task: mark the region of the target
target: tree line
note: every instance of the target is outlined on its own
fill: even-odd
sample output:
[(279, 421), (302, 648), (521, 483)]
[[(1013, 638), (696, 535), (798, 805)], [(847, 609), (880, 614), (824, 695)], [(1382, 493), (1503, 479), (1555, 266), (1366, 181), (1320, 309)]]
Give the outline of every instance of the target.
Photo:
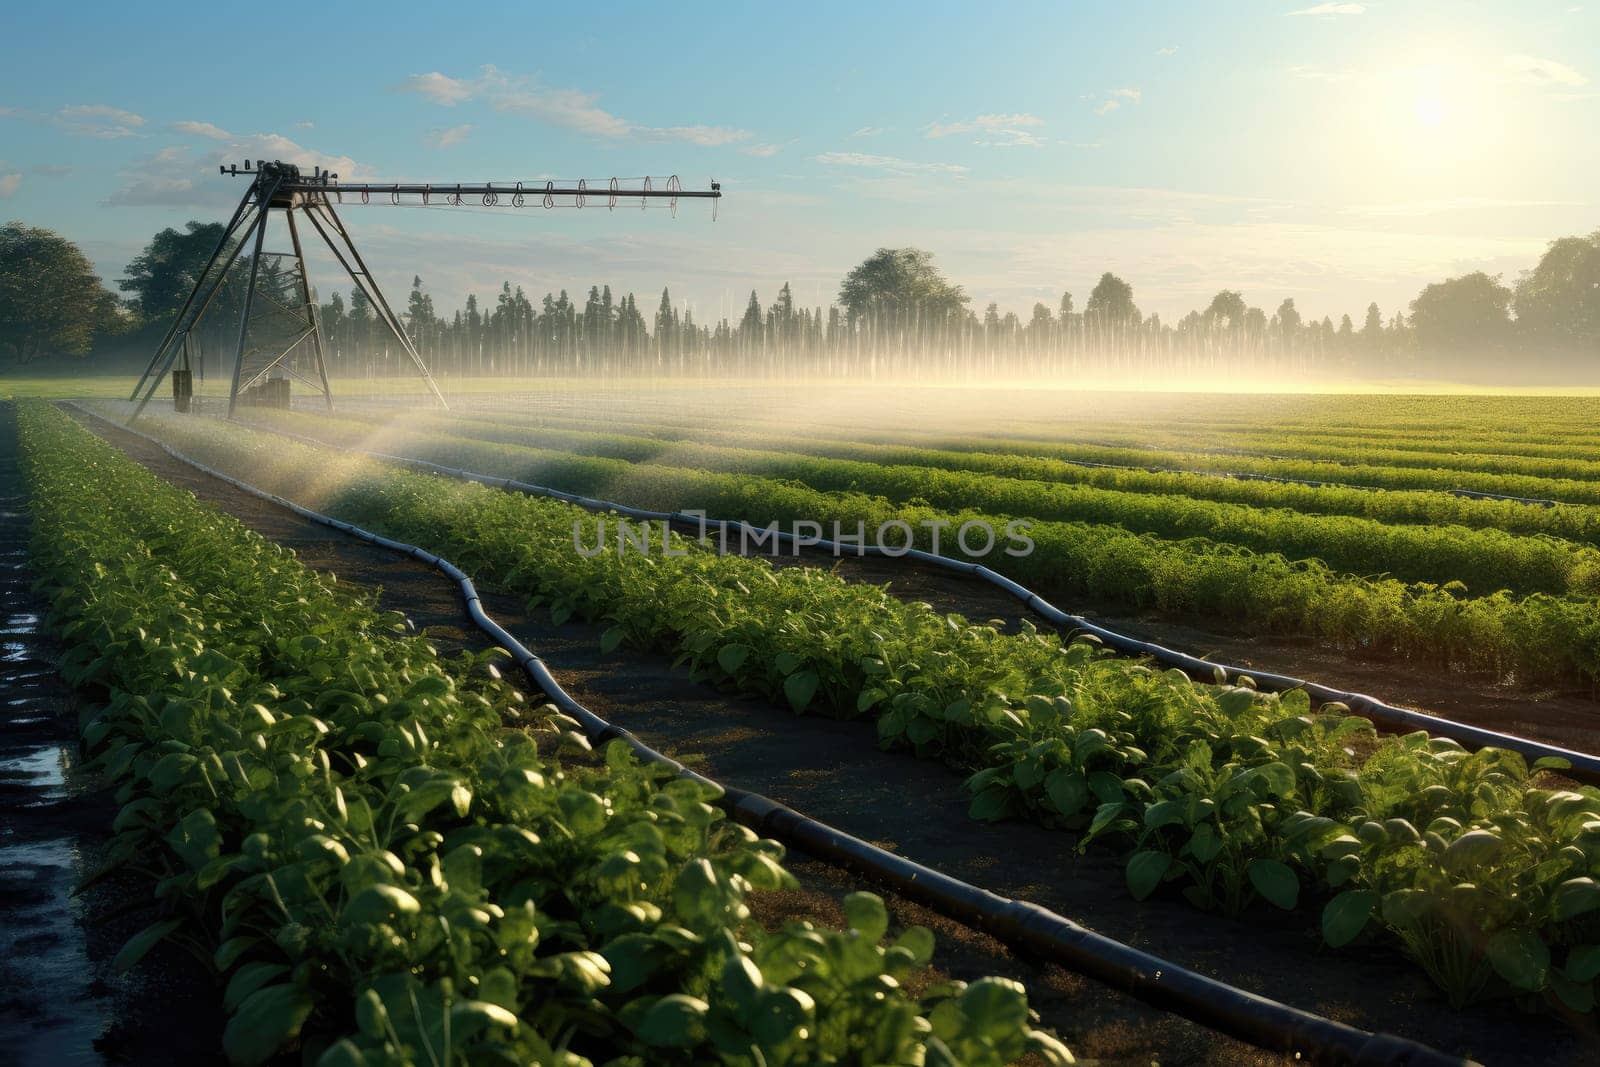
[[(1373, 302), (1356, 318), (1305, 318), (1288, 297), (1269, 313), (1228, 288), (1173, 323), (1140, 311), (1131, 283), (1106, 271), (1079, 306), (1073, 293), (1035, 304), (1026, 318), (991, 303), (980, 312), (920, 248), (879, 249), (844, 277), (836, 301), (825, 307), (799, 305), (787, 283), (765, 304), (754, 290), (739, 317), (700, 322), (664, 288), (654, 307), (598, 284), (575, 298), (565, 289), (535, 301), (508, 280), (489, 301), (470, 294), (459, 308), (440, 313), (419, 276), (399, 311), (407, 332), (437, 375), (565, 375), (569, 374), (868, 377), (1062, 375), (1259, 375), (1472, 377), (1514, 367), (1518, 377), (1538, 365), (1564, 377), (1591, 377), (1600, 352), (1600, 232), (1552, 241), (1535, 266), (1509, 284), (1478, 271), (1427, 285), (1406, 308), (1386, 312)], [(119, 280), (120, 299), (104, 289), (79, 249), (56, 234), (11, 223), (0, 229), (0, 348), (21, 364), (53, 355), (81, 355), (111, 339), (150, 344), (173, 318), (223, 231), (219, 224), (193, 222), (157, 233)], [(331, 372), (374, 376), (407, 371), (398, 346), (360, 289), (332, 293), (317, 306)], [(235, 265), (234, 278), (211, 307), (202, 339), (214, 367), (230, 358), (246, 267)], [(260, 285), (281, 290), (277, 305), (297, 303), (296, 279), (283, 262), (263, 257)]]

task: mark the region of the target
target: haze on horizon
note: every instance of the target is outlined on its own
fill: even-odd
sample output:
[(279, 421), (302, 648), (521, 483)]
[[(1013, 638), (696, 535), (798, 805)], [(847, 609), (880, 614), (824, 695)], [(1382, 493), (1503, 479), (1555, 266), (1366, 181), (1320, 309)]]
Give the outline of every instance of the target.
[(215, 164), (264, 157), (328, 166), (346, 176), (444, 181), (679, 173), (689, 183), (720, 179), (727, 194), (715, 224), (700, 204), (666, 212), (351, 211), (382, 284), (397, 294), (419, 273), (440, 307), (491, 296), (507, 278), (534, 295), (604, 282), (651, 299), (666, 286), (703, 321), (737, 317), (752, 288), (766, 301), (787, 281), (800, 305), (828, 305), (845, 273), (878, 246), (927, 248), (980, 309), (992, 301), (1020, 316), (1071, 289), (1081, 303), (1104, 270), (1129, 280), (1141, 308), (1173, 321), (1229, 288), (1267, 310), (1291, 296), (1307, 318), (1401, 310), (1428, 282), (1481, 269), (1510, 283), (1556, 238), (1596, 229), (1599, 3), (1307, 3), (1230, 4), (1224, 13), (1172, 2), (1126, 7), (1017, 3), (980, 22), (958, 7), (820, 5), (804, 10), (705, 8), (686, 17), (631, 4), (615, 19), (419, 17), (387, 6), (343, 6), (314, 31), (187, 3), (16, 11), (0, 79), (0, 216), (54, 229), (82, 245), (111, 286), (157, 228), (223, 217), (241, 190)]

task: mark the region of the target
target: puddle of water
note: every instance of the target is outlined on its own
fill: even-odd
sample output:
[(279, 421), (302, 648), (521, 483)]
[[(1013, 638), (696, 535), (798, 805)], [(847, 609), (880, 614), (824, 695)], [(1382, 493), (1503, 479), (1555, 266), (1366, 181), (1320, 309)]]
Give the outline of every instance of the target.
[(68, 769), (74, 765), (73, 755), (68, 749), (58, 744), (40, 746), (17, 757), (0, 760), (0, 778), (11, 777), (28, 780), (43, 801), (58, 799), (65, 793)]
[(6, 1062), (29, 1065), (92, 1065), (106, 1062), (94, 1043), (106, 1026), (105, 998), (93, 988), (94, 965), (86, 953), (81, 926), (82, 905), (70, 895), (76, 874), (84, 865), (75, 843), (64, 837), (48, 841), (0, 848), (0, 894), (26, 899), (26, 904), (8, 909), (7, 923), (0, 927), (0, 970), (9, 994), (31, 1006), (24, 1019), (26, 1030), (17, 1041), (7, 1043)]

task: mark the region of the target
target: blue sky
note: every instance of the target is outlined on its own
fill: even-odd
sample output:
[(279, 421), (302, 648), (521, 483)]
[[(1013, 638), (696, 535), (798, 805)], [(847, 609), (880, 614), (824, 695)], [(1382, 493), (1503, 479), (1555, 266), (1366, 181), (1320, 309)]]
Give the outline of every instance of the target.
[(1123, 273), (1142, 307), (1173, 318), (1229, 286), (1270, 311), (1286, 295), (1312, 315), (1399, 307), (1431, 279), (1480, 268), (1515, 278), (1553, 237), (1600, 228), (1600, 1), (1198, 3), (608, 5), (614, 16), (544, 14), (532, 6), (328, 4), (262, 19), (240, 4), (13, 5), (0, 41), (0, 216), (54, 228), (82, 244), (110, 281), (158, 227), (223, 216), (242, 190), (215, 163), (267, 156), (328, 164), (345, 176), (441, 181), (678, 173), (689, 186), (720, 179), (726, 194), (716, 223), (702, 204), (666, 212), (349, 209), (347, 219), (386, 285), (401, 288), (417, 272), (445, 307), (509, 278), (534, 294), (606, 281), (653, 299), (666, 284), (703, 319), (737, 313), (753, 287), (766, 299), (786, 280), (805, 304), (827, 303), (844, 272), (879, 245), (925, 246), (975, 300), (1019, 311), (1072, 289), (1080, 306), (1101, 270)]

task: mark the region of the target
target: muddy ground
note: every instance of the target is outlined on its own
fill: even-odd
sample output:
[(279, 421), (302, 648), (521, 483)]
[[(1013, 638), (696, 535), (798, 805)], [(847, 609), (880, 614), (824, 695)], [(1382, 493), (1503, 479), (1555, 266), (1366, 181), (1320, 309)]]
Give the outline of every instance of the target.
[[(1365, 1028), (1393, 1032), (1493, 1064), (1580, 1063), (1600, 1058), (1600, 1039), (1591, 1020), (1528, 1015), (1501, 1001), (1454, 1012), (1418, 970), (1383, 947), (1324, 951), (1313, 924), (1263, 907), (1236, 921), (1200, 913), (1176, 896), (1135, 903), (1124, 890), (1121, 858), (1100, 849), (1078, 856), (1070, 835), (1022, 823), (986, 825), (966, 819), (959, 774), (902, 753), (878, 751), (870, 724), (803, 717), (697, 685), (658, 656), (599, 652), (599, 627), (573, 623), (556, 626), (526, 612), (518, 600), (489, 592), (485, 605), (498, 620), (547, 661), (563, 685), (588, 707), (722, 781), (759, 792), (923, 863), (1002, 893), (1041, 904), (1103, 933), (1250, 990)], [(1027, 983), (1044, 1020), (1089, 1062), (1193, 1064), (1275, 1062), (1272, 1058), (1079, 977), (1021, 960), (985, 936), (897, 901), (900, 919), (931, 924), (942, 936), (937, 964), (952, 975), (1011, 974)], [(483, 647), (462, 613), (452, 585), (422, 566), (318, 527), (194, 471), (138, 439), (96, 422), (95, 427), (142, 463), (296, 551), (306, 564), (381, 591), (384, 605), (404, 611), (445, 650)], [(1015, 617), (1015, 601), (954, 576), (908, 573), (881, 561), (851, 561), (840, 570), (853, 578), (892, 580), (896, 591), (977, 617)], [(805, 889), (764, 903), (764, 914), (830, 915), (839, 894), (859, 885), (827, 867), (794, 857)], [(1404, 700), (1407, 694), (1350, 679), (1348, 684)], [(1488, 715), (1494, 704), (1474, 696), (1467, 704)]]

